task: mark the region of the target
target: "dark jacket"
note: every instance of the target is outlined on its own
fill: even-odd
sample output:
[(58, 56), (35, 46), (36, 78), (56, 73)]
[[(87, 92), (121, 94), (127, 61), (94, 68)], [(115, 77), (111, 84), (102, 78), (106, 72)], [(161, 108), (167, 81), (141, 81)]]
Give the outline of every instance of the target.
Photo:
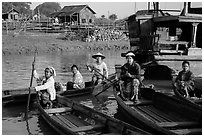
[(183, 81), (187, 84), (194, 86), (194, 80), (195, 78), (193, 74), (190, 70), (186, 72), (185, 73), (182, 69), (182, 72), (181, 70), (175, 80), (176, 83), (179, 79), (179, 81)]
[[(140, 65), (138, 63), (134, 62), (133, 63), (131, 66), (129, 63), (125, 63), (121, 68), (121, 79), (124, 81), (129, 82), (133, 80), (131, 79), (135, 79), (135, 78), (139, 80), (140, 82), (141, 80), (140, 69)], [(131, 78), (126, 75), (128, 73), (129, 73), (133, 76)]]

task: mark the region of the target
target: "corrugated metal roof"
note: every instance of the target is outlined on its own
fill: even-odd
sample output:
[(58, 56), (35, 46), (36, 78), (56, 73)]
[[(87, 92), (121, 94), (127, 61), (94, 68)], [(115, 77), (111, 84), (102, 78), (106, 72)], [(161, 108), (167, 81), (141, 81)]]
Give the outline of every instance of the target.
[(68, 15), (71, 15), (75, 13), (79, 13), (82, 9), (87, 8), (94, 14), (97, 14), (87, 5), (73, 5), (71, 6), (65, 6), (61, 11), (61, 12), (65, 12), (67, 16)]
[(59, 12), (55, 12), (51, 14), (50, 13), (50, 17), (54, 17), (59, 16), (57, 17), (62, 16), (68, 16), (72, 15), (76, 13), (79, 13), (82, 9), (87, 8), (94, 14), (97, 14), (87, 5), (74, 5), (70, 6), (64, 6), (63, 9), (62, 8)]
[(19, 12), (19, 11), (13, 8), (1, 14), (7, 14), (13, 11), (17, 12), (18, 14)]

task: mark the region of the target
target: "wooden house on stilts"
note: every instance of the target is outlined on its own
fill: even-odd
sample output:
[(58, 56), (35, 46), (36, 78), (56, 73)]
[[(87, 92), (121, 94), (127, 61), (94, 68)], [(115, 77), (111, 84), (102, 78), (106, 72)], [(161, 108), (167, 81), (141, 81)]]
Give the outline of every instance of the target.
[(96, 13), (87, 5), (74, 5), (70, 6), (66, 6), (58, 12), (52, 13), (50, 16), (54, 18), (58, 18), (59, 22), (59, 23), (63, 23), (64, 27), (67, 27), (72, 29), (87, 28), (93, 27), (94, 19), (95, 19), (95, 15)]

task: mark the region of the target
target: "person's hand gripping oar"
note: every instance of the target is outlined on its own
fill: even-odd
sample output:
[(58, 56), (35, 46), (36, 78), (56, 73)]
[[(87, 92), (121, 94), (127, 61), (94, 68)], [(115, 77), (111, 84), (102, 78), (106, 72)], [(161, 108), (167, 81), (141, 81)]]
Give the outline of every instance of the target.
[[(101, 76), (106, 80), (110, 82), (112, 84), (114, 84), (118, 81), (112, 81), (105, 76), (99, 72), (99, 70), (93, 66), (87, 64), (87, 68), (90, 70), (94, 70), (95, 72)], [(102, 90), (102, 91), (96, 94), (94, 94), (95, 97), (105, 91), (106, 90)]]

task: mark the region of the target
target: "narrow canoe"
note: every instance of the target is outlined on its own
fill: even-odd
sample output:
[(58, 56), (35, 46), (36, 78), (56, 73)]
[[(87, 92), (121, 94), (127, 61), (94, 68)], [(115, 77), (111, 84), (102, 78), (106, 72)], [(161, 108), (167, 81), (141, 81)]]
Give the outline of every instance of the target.
[(131, 125), (121, 121), (108, 116), (76, 102), (70, 99), (60, 95), (57, 95), (57, 98), (56, 103), (54, 108), (48, 109), (43, 109), (40, 104), (38, 99), (37, 102), (37, 107), (39, 110), (41, 115), (46, 122), (56, 131), (60, 134), (84, 135), (88, 135), (88, 134), (92, 135), (111, 134), (115, 135), (120, 134), (136, 134), (143, 135), (150, 134), (147, 132), (142, 130)]
[[(19, 103), (26, 103), (28, 98), (29, 88), (24, 88), (20, 89), (13, 89), (3, 90), (2, 93), (2, 105), (6, 105), (16, 103), (14, 104)], [(32, 101), (35, 100), (36, 96), (36, 92), (31, 92), (30, 100)]]
[(129, 101), (124, 101), (120, 96), (120, 88), (117, 87), (119, 86), (114, 86), (114, 95), (118, 105), (118, 109), (124, 116), (129, 121), (125, 121), (133, 125), (138, 126), (143, 129), (145, 129), (153, 134), (164, 134), (168, 135), (175, 134), (202, 134), (202, 109), (194, 106), (193, 105), (189, 105), (183, 101), (177, 98), (170, 96), (168, 96), (162, 93), (157, 92), (153, 89), (149, 88), (141, 88), (140, 91), (140, 96), (139, 101), (135, 102)]
[[(58, 94), (65, 95), (63, 96), (70, 97), (79, 96), (83, 95), (92, 94), (93, 92), (96, 93), (100, 92), (109, 88), (112, 84), (113, 83), (110, 83), (115, 81), (115, 73), (109, 75), (109, 79), (105, 82), (102, 84), (101, 84), (94, 86), (90, 83), (92, 83), (91, 81), (85, 82), (85, 86), (87, 86), (83, 89), (71, 90), (59, 91)], [(3, 90), (2, 93), (2, 103), (4, 106), (7, 105), (15, 103), (26, 103), (28, 98), (29, 89), (27, 88), (21, 88), (23, 89), (19, 89)], [(36, 96), (36, 92), (31, 92), (31, 99), (30, 97), (31, 102), (35, 100)]]
[(92, 81), (88, 82), (85, 83), (86, 88), (82, 89), (72, 90), (63, 91), (58, 94), (68, 97), (71, 97), (85, 95), (90, 94), (94, 93), (92, 94), (98, 94), (96, 93), (101, 92), (107, 89), (115, 82), (115, 78), (116, 74), (114, 73), (112, 74), (110, 74), (108, 78), (109, 79), (105, 81), (107, 82), (102, 82), (104, 83), (100, 84), (94, 86), (92, 85)]
[[(194, 82), (195, 84), (195, 97), (185, 98), (184, 97), (181, 93), (172, 83), (176, 77), (177, 75), (173, 74), (174, 70), (164, 65), (155, 65), (153, 66), (148, 66), (145, 71), (144, 76), (145, 80), (144, 78), (143, 83), (147, 85), (150, 84), (154, 85), (154, 89), (157, 91), (159, 91), (169, 95), (175, 95), (180, 99), (186, 101), (186, 103), (189, 103), (193, 105), (197, 105), (201, 106), (202, 104), (202, 77), (196, 77)], [(172, 93), (171, 91), (172, 89)]]

